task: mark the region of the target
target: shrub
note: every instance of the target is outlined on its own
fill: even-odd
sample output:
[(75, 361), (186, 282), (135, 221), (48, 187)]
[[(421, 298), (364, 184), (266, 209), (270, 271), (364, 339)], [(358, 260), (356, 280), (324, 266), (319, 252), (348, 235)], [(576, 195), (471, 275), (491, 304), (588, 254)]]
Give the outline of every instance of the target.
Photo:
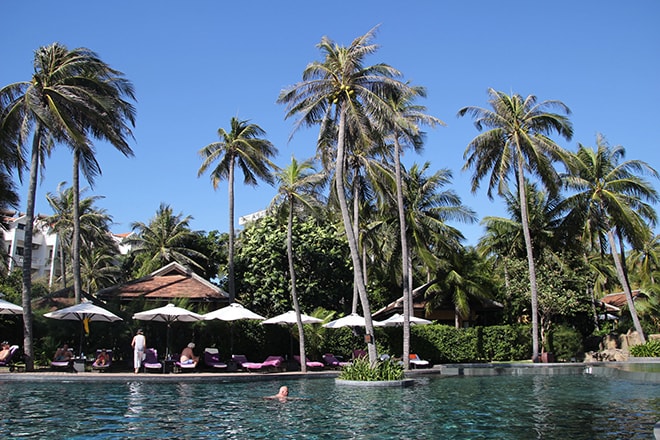
[(645, 343), (646, 344), (637, 345), (630, 347), (630, 355), (637, 357), (660, 357), (660, 340), (652, 340)]
[(399, 363), (389, 359), (379, 362), (372, 368), (368, 358), (359, 358), (353, 360), (351, 364), (343, 367), (338, 379), (360, 381), (377, 381), (402, 380), (404, 376), (403, 368)]
[(569, 361), (570, 360), (577, 357), (583, 350), (582, 337), (580, 333), (571, 327), (563, 326), (557, 326), (551, 333), (550, 338), (549, 351), (553, 352), (557, 360)]

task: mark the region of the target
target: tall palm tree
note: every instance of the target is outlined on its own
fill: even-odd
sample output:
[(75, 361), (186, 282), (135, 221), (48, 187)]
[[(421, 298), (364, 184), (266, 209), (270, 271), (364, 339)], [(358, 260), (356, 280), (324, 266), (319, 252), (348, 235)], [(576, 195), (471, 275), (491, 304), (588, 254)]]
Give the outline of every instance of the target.
[(409, 87), (398, 79), (401, 75), (397, 70), (385, 64), (364, 66), (365, 57), (377, 51), (377, 46), (371, 42), (375, 34), (376, 28), (355, 39), (348, 47), (338, 45), (324, 36), (318, 46), (325, 56), (323, 62), (315, 61), (307, 66), (303, 73), (302, 81), (281, 92), (277, 102), (287, 104), (286, 117), (299, 116), (294, 131), (303, 126), (321, 125), (321, 135), (336, 125), (335, 185), (345, 231), (350, 250), (363, 313), (366, 321), (367, 345), (370, 362), (375, 365), (377, 355), (371, 313), (361, 265), (361, 259), (358, 244), (346, 198), (345, 186), (346, 153), (348, 148), (347, 131), (349, 127), (354, 131), (353, 140), (361, 138), (368, 142), (384, 131), (383, 122), (394, 117), (388, 101), (389, 91), (393, 89), (405, 90)]
[(413, 288), (412, 269), (412, 262), (409, 256), (407, 238), (407, 231), (403, 191), (403, 183), (401, 162), (402, 148), (409, 147), (417, 151), (422, 150), (424, 134), (420, 129), (421, 124), (432, 126), (439, 125), (445, 125), (443, 121), (425, 113), (426, 107), (413, 103), (416, 98), (427, 96), (424, 87), (409, 87), (407, 95), (392, 95), (389, 101), (395, 114), (395, 118), (392, 122), (391, 135), (394, 147), (395, 183), (401, 245), (402, 265), (403, 314), (404, 318), (403, 329), (403, 365), (405, 370), (409, 369), (410, 338), (410, 317), (412, 310), (412, 292)]
[(610, 147), (600, 134), (596, 139), (597, 149), (580, 145), (569, 163), (569, 171), (564, 177), (564, 184), (573, 194), (567, 197), (564, 205), (568, 213), (565, 220), (568, 225), (579, 228), (582, 232), (583, 243), (599, 250), (601, 254), (605, 254), (608, 247), (614, 262), (618, 279), (624, 291), (633, 322), (642, 342), (646, 340), (635, 307), (621, 256), (623, 250), (617, 251), (617, 237), (624, 238), (635, 249), (641, 249), (644, 242), (651, 238), (651, 228), (656, 224), (657, 216), (651, 204), (657, 204), (660, 198), (651, 184), (640, 175), (647, 174), (655, 178), (659, 177), (658, 173), (645, 162), (637, 160), (621, 161), (625, 155), (625, 150), (622, 146)]
[(228, 183), (229, 213), (228, 273), (228, 285), (229, 301), (233, 302), (236, 296), (234, 274), (234, 242), (235, 238), (234, 225), (234, 173), (236, 164), (244, 174), (244, 184), (256, 186), (258, 178), (270, 184), (274, 183), (271, 170), (273, 166), (270, 160), (277, 154), (277, 150), (272, 143), (263, 138), (265, 131), (257, 125), (233, 117), (230, 122), (230, 128), (229, 132), (222, 128), (217, 129), (220, 141), (209, 144), (198, 152), (204, 160), (198, 171), (199, 177), (217, 161), (217, 163), (211, 172), (211, 178), (214, 189), (216, 190), (220, 181), (227, 179)]
[(142, 263), (137, 276), (143, 276), (171, 262), (175, 261), (187, 267), (203, 270), (203, 267), (197, 262), (205, 260), (206, 256), (192, 247), (195, 240), (194, 234), (189, 228), (191, 216), (174, 215), (171, 207), (163, 203), (159, 207), (155, 215), (148, 224), (140, 222), (134, 222), (131, 226), (137, 233), (126, 238), (126, 242), (132, 246), (132, 251)]
[(476, 192), (483, 178), (489, 175), (487, 195), (492, 199), (492, 189), (497, 188), (499, 194), (507, 194), (509, 178), (513, 176), (517, 185), (528, 264), (530, 283), (532, 322), (533, 361), (537, 363), (539, 355), (538, 294), (532, 244), (528, 221), (527, 203), (525, 190), (526, 174), (536, 174), (551, 193), (557, 192), (560, 180), (552, 162), (563, 160), (566, 152), (547, 135), (555, 133), (570, 140), (573, 133), (572, 125), (566, 116), (548, 111), (556, 107), (567, 115), (571, 111), (560, 101), (547, 101), (539, 102), (533, 94), (525, 98), (517, 94), (509, 95), (489, 88), (491, 109), (470, 106), (459, 109), (458, 116), (471, 115), (475, 120), (475, 125), (478, 130), (487, 129), (471, 141), (465, 151), (466, 162), (463, 169), (476, 168), (472, 178), (472, 192)]
[[(74, 168), (82, 163), (88, 178), (101, 170), (94, 158), (92, 139), (106, 140), (125, 154), (132, 153), (125, 139), (131, 135), (129, 125), (134, 123), (134, 108), (123, 98), (134, 99), (132, 84), (123, 78), (122, 73), (111, 68), (92, 51), (86, 48), (68, 49), (59, 42), (37, 49), (34, 58), (34, 73), (30, 81), (11, 84), (0, 90), (0, 99), (2, 111), (0, 118), (0, 132), (7, 132), (9, 138), (22, 148), (28, 143), (28, 137), (32, 135), (26, 215), (25, 248), (23, 268), (24, 347), (26, 358), (26, 369), (33, 369), (34, 350), (32, 344), (31, 282), (32, 240), (37, 174), (55, 141), (70, 146), (74, 152)], [(73, 282), (78, 288), (76, 295), (79, 300), (79, 279)], [(78, 180), (74, 169), (74, 185), (77, 189)]]
[[(318, 189), (323, 185), (325, 177), (322, 173), (314, 173), (313, 161), (309, 160), (300, 163), (292, 156), (291, 164), (276, 173), (276, 179), (279, 183), (278, 193), (272, 203), (276, 207), (281, 211), (286, 213), (287, 219), (287, 253), (289, 268), (291, 294), (294, 310), (296, 315), (299, 338), (299, 351), (301, 359), (306, 359), (304, 328), (301, 316), (301, 311), (296, 288), (296, 273), (294, 263), (293, 238), (293, 218), (301, 209), (313, 211), (319, 207)], [(307, 370), (306, 362), (301, 361), (301, 371), (305, 374)]]

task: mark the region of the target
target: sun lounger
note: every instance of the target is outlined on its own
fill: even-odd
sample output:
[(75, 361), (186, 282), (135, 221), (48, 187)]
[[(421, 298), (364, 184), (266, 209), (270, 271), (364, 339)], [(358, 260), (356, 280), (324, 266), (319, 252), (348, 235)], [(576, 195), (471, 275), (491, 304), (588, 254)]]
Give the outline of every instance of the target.
[(422, 360), (417, 354), (412, 354), (412, 352), (409, 356), (409, 363), (412, 368), (426, 368), (430, 367), (430, 362), (426, 360)]
[(324, 362), (327, 367), (335, 369), (338, 368), (352, 364), (349, 362), (341, 361), (334, 355), (330, 353), (327, 353), (322, 356)]
[(163, 364), (158, 360), (158, 356), (156, 348), (147, 348), (145, 352), (145, 358), (142, 365), (146, 373), (150, 371), (154, 372), (156, 371), (163, 372)]
[(107, 359), (104, 365), (98, 362), (98, 359), (99, 355), (102, 351), (102, 349), (100, 349), (96, 351), (96, 357), (91, 367), (93, 371), (103, 372), (104, 371), (108, 371), (112, 363), (112, 350), (106, 350)]
[(226, 369), (228, 364), (221, 362), (219, 352), (217, 348), (206, 348), (204, 352), (204, 364), (209, 367), (215, 370)]
[(268, 371), (282, 371), (284, 368), (284, 358), (281, 356), (268, 356), (265, 361), (261, 362), (241, 362), (241, 367), (248, 371), (259, 371), (263, 372)]
[(174, 363), (175, 367), (174, 372), (191, 371), (195, 370), (197, 367), (197, 362), (191, 359), (187, 361), (183, 362), (180, 361), (180, 356), (179, 354), (175, 354), (173, 358), (178, 360)]
[(9, 350), (10, 350), (8, 355), (4, 360), (0, 361), (0, 367), (8, 367), (10, 372), (13, 372), (15, 368), (14, 363), (14, 359), (13, 359), (16, 352), (18, 351), (19, 347), (18, 345), (12, 345)]
[(66, 360), (55, 360), (51, 361), (51, 368), (55, 370), (62, 370), (73, 371), (73, 361), (74, 357), (72, 348), (67, 349), (70, 353), (70, 359)]
[(368, 353), (364, 350), (360, 349), (357, 349), (353, 351), (353, 359), (367, 358), (368, 357)]
[[(306, 362), (306, 366), (311, 369), (320, 369), (324, 367), (324, 363), (316, 361), (311, 361), (307, 358), (305, 358)], [(301, 357), (297, 355), (294, 355), (294, 359), (300, 366), (301, 364)]]

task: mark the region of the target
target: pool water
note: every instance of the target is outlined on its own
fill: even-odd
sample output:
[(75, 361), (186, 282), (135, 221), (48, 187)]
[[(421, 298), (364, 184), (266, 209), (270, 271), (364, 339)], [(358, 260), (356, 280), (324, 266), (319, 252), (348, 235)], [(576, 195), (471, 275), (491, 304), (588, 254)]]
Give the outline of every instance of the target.
[(4, 382), (0, 407), (3, 420), (0, 433), (5, 438), (142, 439), (178, 438), (279, 439), (370, 439), (393, 438), (439, 439), (653, 439), (653, 426), (660, 418), (660, 385), (609, 379), (595, 376), (519, 376), (422, 378), (411, 388), (366, 388), (338, 386), (332, 378), (293, 380), (288, 382), (292, 399), (284, 402), (263, 399), (264, 395), (275, 394), (283, 381), (234, 383), (214, 382), (158, 383), (136, 381), (118, 382)]

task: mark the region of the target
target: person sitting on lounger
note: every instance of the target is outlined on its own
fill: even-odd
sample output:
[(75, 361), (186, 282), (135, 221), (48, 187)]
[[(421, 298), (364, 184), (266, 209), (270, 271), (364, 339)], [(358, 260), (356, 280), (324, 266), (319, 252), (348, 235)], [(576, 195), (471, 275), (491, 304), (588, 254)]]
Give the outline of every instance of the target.
[(275, 395), (264, 397), (267, 399), (276, 399), (282, 401), (286, 400), (288, 397), (289, 391), (287, 386), (281, 386), (278, 393)]
[(179, 362), (182, 364), (193, 364), (196, 366), (199, 360), (199, 356), (194, 356), (193, 350), (195, 347), (195, 343), (191, 342), (183, 349), (181, 353)]
[(93, 365), (97, 367), (103, 367), (107, 365), (109, 360), (108, 354), (106, 350), (104, 349), (99, 352), (99, 353)]
[(62, 362), (71, 360), (73, 355), (69, 348), (67, 344), (64, 344), (62, 347), (57, 350), (54, 356), (54, 361), (58, 362)]
[(11, 351), (10, 349), (10, 345), (7, 341), (3, 341), (0, 347), (0, 361), (5, 361), (8, 357)]

